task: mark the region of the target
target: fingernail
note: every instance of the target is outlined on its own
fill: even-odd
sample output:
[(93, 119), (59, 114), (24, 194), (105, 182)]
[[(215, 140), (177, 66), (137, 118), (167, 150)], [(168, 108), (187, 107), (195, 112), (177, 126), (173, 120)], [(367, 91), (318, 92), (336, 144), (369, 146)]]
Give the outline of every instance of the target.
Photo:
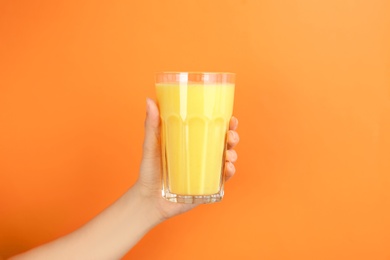
[(233, 169), (234, 166), (232, 162), (229, 161), (228, 166), (230, 169)]
[(233, 118), (235, 122), (235, 124), (238, 124), (238, 119), (237, 118), (233, 116)]
[(232, 140), (236, 140), (237, 136), (237, 135), (234, 131), (230, 131), (230, 136)]
[(146, 98), (146, 113), (148, 114), (150, 110), (150, 98)]

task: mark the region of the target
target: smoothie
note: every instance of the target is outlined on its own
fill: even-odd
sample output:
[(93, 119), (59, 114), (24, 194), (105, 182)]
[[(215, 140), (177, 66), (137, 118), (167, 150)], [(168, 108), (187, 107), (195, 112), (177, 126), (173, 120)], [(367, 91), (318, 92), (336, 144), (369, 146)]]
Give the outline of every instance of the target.
[(162, 136), (163, 180), (165, 188), (171, 193), (181, 195), (209, 195), (219, 193), (223, 182), (224, 155), (226, 147), (226, 134), (232, 113), (234, 96), (234, 84), (218, 84), (202, 85), (193, 83), (183, 84), (164, 84), (156, 84), (157, 95), (160, 111)]

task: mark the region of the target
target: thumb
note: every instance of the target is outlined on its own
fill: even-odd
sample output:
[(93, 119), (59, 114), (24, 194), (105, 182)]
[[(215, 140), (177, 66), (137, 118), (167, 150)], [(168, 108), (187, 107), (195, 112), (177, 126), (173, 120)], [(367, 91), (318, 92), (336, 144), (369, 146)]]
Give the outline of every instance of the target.
[(146, 109), (145, 130), (145, 134), (143, 148), (143, 160), (152, 160), (159, 161), (161, 152), (160, 151), (160, 124), (159, 111), (157, 106), (155, 102), (151, 99), (147, 98), (146, 103)]

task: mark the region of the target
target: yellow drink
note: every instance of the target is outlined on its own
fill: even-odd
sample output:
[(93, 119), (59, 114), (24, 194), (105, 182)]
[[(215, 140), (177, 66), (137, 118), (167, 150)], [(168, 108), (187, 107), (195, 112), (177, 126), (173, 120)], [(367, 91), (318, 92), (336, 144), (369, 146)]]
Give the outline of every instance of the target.
[(189, 195), (193, 196), (219, 194), (223, 188), (223, 172), (226, 144), (226, 134), (232, 113), (234, 94), (234, 84), (222, 83), (213, 84), (181, 83), (163, 83), (156, 84), (157, 96), (162, 124), (162, 128), (163, 182), (165, 192), (180, 195)]

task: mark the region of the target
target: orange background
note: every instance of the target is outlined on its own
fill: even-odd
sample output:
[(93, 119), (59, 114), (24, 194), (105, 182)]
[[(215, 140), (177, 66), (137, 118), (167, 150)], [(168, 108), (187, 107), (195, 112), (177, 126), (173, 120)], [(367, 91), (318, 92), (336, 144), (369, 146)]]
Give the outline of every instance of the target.
[(7, 257), (63, 235), (81, 226), (125, 192), (136, 180), (141, 154), (145, 100), (147, 96), (154, 97), (154, 72), (163, 70), (196, 71), (231, 71), (237, 73), (235, 115), (239, 118), (241, 141), (238, 148), (237, 175), (226, 185), (226, 195), (222, 203), (204, 206), (163, 223), (150, 232), (124, 259), (390, 259), (390, 2), (386, 0), (367, 1), (349, 0), (311, 1), (254, 0), (66, 1), (20, 1), (2, 0), (0, 7), (0, 255)]

